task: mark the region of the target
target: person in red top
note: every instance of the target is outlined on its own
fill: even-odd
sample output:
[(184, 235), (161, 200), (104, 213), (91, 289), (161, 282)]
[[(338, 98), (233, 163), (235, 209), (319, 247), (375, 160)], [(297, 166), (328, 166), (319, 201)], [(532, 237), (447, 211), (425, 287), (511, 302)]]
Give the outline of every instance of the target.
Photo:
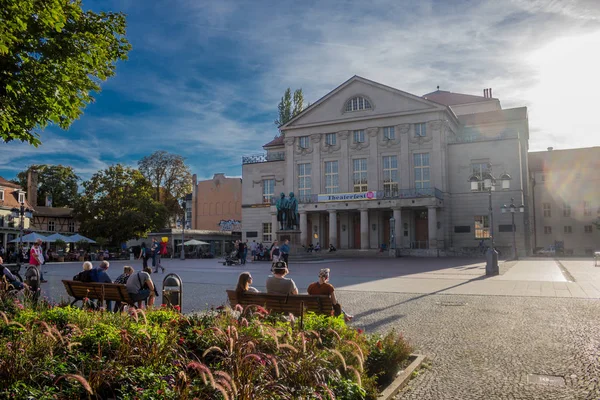
[(41, 238), (37, 240), (32, 247), (30, 253), (29, 263), (37, 268), (40, 274), (40, 283), (47, 283), (43, 276), (42, 266), (44, 263), (43, 251), (41, 246), (42, 242)]
[(320, 269), (319, 276), (319, 281), (311, 283), (308, 287), (307, 291), (309, 295), (327, 295), (331, 297), (332, 302), (334, 306), (334, 314), (337, 316), (343, 313), (346, 321), (350, 321), (353, 317), (344, 311), (341, 306), (337, 301), (335, 294), (335, 287), (328, 282), (330, 274), (330, 268)]

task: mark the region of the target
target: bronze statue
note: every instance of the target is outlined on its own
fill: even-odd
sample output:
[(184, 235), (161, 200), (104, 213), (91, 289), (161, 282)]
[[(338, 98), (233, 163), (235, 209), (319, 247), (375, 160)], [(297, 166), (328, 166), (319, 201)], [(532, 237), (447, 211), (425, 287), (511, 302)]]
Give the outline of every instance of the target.
[(289, 199), (287, 200), (286, 209), (287, 229), (293, 230), (299, 228), (298, 200), (295, 197), (293, 192), (289, 192)]
[(288, 201), (285, 197), (285, 195), (282, 191), (279, 198), (276, 203), (277, 215), (277, 222), (278, 220), (280, 230), (282, 230), (286, 229), (287, 222), (286, 211), (288, 205)]

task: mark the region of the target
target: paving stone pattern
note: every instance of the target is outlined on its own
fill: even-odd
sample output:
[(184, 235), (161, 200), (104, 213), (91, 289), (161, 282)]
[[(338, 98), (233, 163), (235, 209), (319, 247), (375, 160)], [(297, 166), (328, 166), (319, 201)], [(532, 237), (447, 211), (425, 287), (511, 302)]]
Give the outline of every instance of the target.
[[(403, 390), (399, 399), (538, 399), (542, 400), (561, 399), (600, 399), (600, 386), (598, 382), (600, 374), (600, 303), (595, 300), (580, 299), (488, 296), (373, 294), (362, 292), (339, 292), (345, 308), (355, 313), (356, 325), (368, 331), (384, 331), (394, 328), (403, 332), (416, 347), (416, 351), (429, 357), (431, 368), (420, 374)], [(527, 374), (537, 374), (565, 377), (565, 387), (528, 383)]]

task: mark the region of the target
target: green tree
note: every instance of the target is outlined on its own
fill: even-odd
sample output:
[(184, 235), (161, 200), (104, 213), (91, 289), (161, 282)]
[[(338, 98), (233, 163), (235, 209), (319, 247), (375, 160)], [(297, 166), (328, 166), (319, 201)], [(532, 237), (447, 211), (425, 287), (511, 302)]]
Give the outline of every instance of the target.
[(139, 170), (153, 186), (154, 192), (153, 198), (163, 204), (171, 217), (177, 215), (181, 212), (179, 200), (192, 191), (192, 175), (190, 169), (185, 163), (185, 158), (181, 156), (163, 151), (157, 151), (142, 158), (138, 163)]
[(127, 54), (131, 47), (125, 36), (126, 30), (126, 19), (124, 14), (86, 11), (82, 10), (81, 0), (1, 0), (0, 5), (0, 139), (4, 141), (20, 140), (37, 146), (41, 143), (39, 134), (33, 130), (45, 128), (51, 122), (66, 130), (82, 113), (84, 108), (94, 99), (90, 93), (100, 91), (100, 82), (114, 75), (116, 62), (127, 58)]
[(47, 196), (52, 197), (52, 207), (74, 207), (76, 201), (78, 197), (78, 182), (80, 178), (76, 175), (72, 167), (59, 165), (50, 165), (42, 164), (40, 165), (32, 165), (26, 170), (18, 173), (16, 182), (23, 188), (27, 188), (27, 177), (29, 169), (34, 169), (38, 171), (37, 204), (32, 206), (45, 206), (45, 200)]
[(299, 114), (304, 110), (304, 101), (302, 89), (298, 89), (294, 91), (293, 98), (293, 102), (292, 99), (291, 89), (287, 88), (279, 104), (278, 103), (279, 118), (273, 122), (279, 127), (285, 124)]
[(148, 233), (163, 227), (167, 217), (166, 209), (162, 204), (154, 200), (152, 196), (152, 187), (149, 181), (136, 169), (117, 164), (98, 172), (92, 176), (90, 180), (83, 183), (84, 190), (76, 204), (75, 211), (75, 216), (81, 224), (80, 233), (95, 238), (106, 237), (111, 245), (118, 245), (129, 239), (143, 237)]

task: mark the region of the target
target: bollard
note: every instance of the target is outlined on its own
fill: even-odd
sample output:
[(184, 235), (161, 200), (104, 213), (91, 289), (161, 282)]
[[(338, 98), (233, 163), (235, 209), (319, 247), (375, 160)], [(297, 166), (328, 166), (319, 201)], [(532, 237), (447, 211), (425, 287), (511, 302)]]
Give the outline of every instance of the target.
[(181, 279), (178, 275), (173, 273), (169, 273), (163, 280), (163, 284), (162, 293), (163, 299), (162, 303), (168, 306), (178, 306), (181, 313), (182, 311), (182, 292), (183, 284)]

